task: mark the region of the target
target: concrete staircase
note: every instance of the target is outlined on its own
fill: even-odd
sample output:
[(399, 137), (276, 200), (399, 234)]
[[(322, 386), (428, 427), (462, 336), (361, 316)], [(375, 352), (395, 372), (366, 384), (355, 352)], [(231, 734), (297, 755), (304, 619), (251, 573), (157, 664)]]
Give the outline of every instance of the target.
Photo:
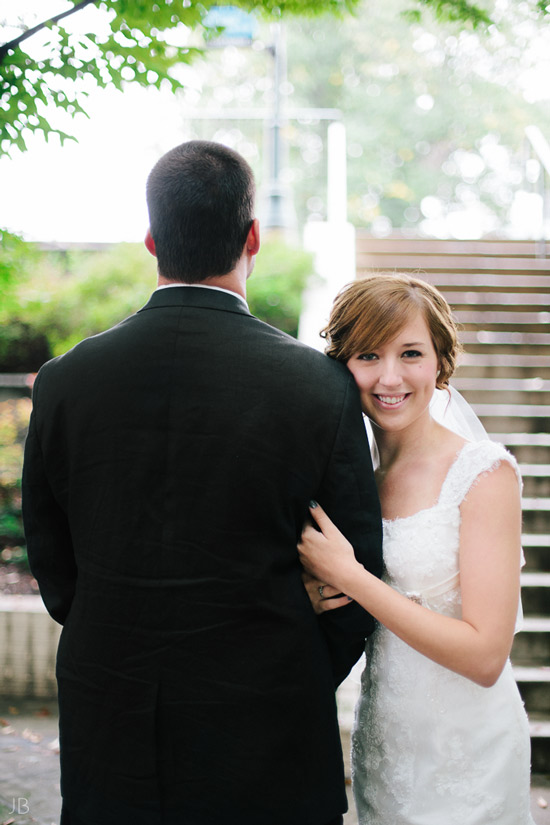
[(533, 772), (550, 774), (550, 258), (536, 256), (540, 249), (534, 242), (493, 240), (473, 241), (448, 241), (395, 237), (380, 239), (357, 233), (357, 278), (375, 271), (401, 271), (417, 275), (435, 285), (444, 293), (462, 327), (461, 338), (465, 351), (453, 383), (472, 405), (492, 438), (505, 444), (519, 461), (524, 481), (523, 504), (523, 543), (526, 561), (522, 574), (522, 597), (525, 619), (523, 630), (516, 637), (512, 652), (515, 675), (530, 718)]

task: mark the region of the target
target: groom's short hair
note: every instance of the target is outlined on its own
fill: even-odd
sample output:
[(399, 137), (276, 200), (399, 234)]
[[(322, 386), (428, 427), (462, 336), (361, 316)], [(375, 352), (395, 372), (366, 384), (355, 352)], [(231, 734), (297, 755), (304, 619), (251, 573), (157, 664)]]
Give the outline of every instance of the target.
[(254, 216), (255, 184), (252, 170), (243, 157), (229, 148), (214, 142), (194, 140), (179, 145), (162, 156), (149, 175), (146, 191), (151, 233), (155, 246), (159, 274), (168, 279), (189, 283), (197, 283), (209, 277), (223, 275), (233, 270), (242, 253)]

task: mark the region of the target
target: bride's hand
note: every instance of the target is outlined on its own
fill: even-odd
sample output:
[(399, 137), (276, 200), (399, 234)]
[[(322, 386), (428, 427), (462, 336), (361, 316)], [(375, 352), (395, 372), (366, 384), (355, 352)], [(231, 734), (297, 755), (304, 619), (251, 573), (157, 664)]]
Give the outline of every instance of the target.
[(353, 575), (354, 568), (360, 567), (355, 557), (352, 545), (342, 534), (319, 505), (315, 503), (315, 506), (310, 506), (310, 513), (320, 530), (308, 524), (304, 527), (298, 549), (301, 561), (307, 573), (313, 579), (318, 580), (318, 586), (324, 582), (331, 582), (335, 593), (344, 592), (345, 588), (344, 579), (349, 581), (348, 576)]
[(350, 603), (350, 599), (346, 596), (342, 594), (340, 590), (315, 578), (304, 572), (302, 575), (302, 579), (315, 613), (320, 614), (326, 611), (345, 606)]

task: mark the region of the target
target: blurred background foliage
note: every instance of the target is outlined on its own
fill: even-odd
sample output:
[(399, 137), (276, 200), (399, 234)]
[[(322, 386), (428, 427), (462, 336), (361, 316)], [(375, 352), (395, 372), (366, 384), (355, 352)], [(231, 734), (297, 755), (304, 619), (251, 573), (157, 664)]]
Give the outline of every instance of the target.
[[(96, 251), (67, 250), (59, 251), (40, 251), (36, 245), (27, 244), (34, 265), (18, 271), (18, 278), (10, 285), (9, 298), (0, 308), (0, 372), (34, 372), (50, 357), (62, 354), (82, 339), (107, 329), (145, 305), (156, 284), (155, 262), (143, 245), (126, 243)], [(263, 240), (261, 251), (248, 284), (248, 298), (251, 312), (263, 320), (295, 336), (297, 332), (304, 286), (313, 269), (312, 255), (274, 235)]]
[[(322, 18), (293, 20), (286, 25), (288, 68), (283, 90), (283, 111), (302, 110), (300, 118), (290, 117), (284, 127), (287, 156), (282, 177), (293, 193), (299, 226), (312, 219), (326, 219), (326, 122), (315, 115), (315, 108), (338, 110), (347, 132), (348, 188), (348, 215), (353, 224), (383, 236), (394, 230), (440, 237), (473, 237), (488, 233), (519, 234), (529, 229), (521, 225), (522, 200), (516, 196), (525, 182), (525, 126), (534, 123), (550, 136), (549, 77), (550, 65), (550, 23), (538, 18), (535, 3), (500, 0), (493, 10), (495, 24), (479, 32), (466, 23), (441, 22), (427, 7), (419, 22), (402, 0), (361, 3), (353, 14), (340, 19)], [(223, 119), (239, 108), (270, 108), (273, 94), (263, 51), (224, 49), (198, 59), (187, 73), (188, 87), (180, 96), (181, 120), (192, 136), (218, 135), (260, 167), (257, 147), (262, 145), (262, 123)], [(201, 119), (201, 110), (209, 106), (219, 112), (219, 123)], [(269, 43), (269, 31), (264, 31), (265, 44)]]
[(31, 398), (19, 398), (0, 401), (0, 562), (26, 564), (26, 556), (24, 535), (21, 512), (21, 471), (23, 460), (24, 439), (26, 435), (31, 409)]
[(17, 305), (14, 295), (18, 284), (26, 278), (27, 274), (31, 271), (37, 255), (36, 247), (32, 244), (28, 244), (20, 237), (5, 230), (0, 229), (0, 297), (1, 301), (0, 308), (4, 313)]

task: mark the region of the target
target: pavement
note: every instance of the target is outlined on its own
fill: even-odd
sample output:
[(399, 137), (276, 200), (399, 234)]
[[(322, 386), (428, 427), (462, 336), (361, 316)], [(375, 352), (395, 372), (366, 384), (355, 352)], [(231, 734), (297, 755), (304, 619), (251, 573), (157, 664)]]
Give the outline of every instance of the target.
[(0, 699), (0, 825), (58, 825), (60, 808), (58, 721), (56, 701), (38, 700)]
[[(58, 825), (60, 805), (58, 724), (56, 701), (40, 700), (0, 699), (0, 825)], [(532, 812), (536, 825), (550, 825), (550, 776), (533, 776), (531, 793), (532, 799)], [(358, 825), (349, 787), (350, 810), (344, 819), (344, 825)], [(342, 735), (344, 752), (349, 754), (349, 733), (343, 729)]]

